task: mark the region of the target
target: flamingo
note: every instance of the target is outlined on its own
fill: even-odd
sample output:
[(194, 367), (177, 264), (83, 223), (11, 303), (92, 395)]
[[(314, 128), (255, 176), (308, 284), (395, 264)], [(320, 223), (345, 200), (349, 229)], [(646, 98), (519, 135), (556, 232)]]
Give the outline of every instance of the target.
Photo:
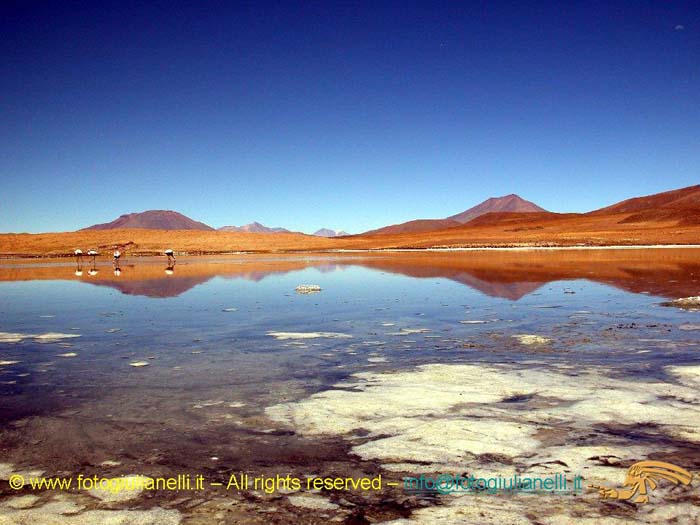
[(78, 263), (82, 263), (83, 259), (83, 253), (81, 249), (76, 249), (74, 252), (74, 254)]
[(171, 249), (167, 249), (164, 251), (164, 255), (166, 255), (168, 259), (169, 264), (171, 260), (172, 258), (173, 263), (175, 262), (175, 258), (174, 251)]
[(90, 249), (87, 253), (88, 256), (92, 257), (92, 262), (94, 266), (96, 256), (100, 254), (95, 250), (94, 249)]
[(117, 267), (118, 267), (119, 261), (120, 256), (121, 258), (121, 253), (119, 249), (115, 245), (115, 250), (113, 254), (113, 264)]

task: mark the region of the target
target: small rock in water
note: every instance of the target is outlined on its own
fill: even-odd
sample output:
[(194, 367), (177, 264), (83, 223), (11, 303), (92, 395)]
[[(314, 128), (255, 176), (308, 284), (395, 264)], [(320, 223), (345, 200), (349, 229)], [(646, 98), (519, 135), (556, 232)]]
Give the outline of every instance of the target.
[(700, 308), (700, 296), (692, 296), (690, 297), (681, 298), (666, 302), (660, 304), (663, 306), (673, 306), (683, 308)]
[(228, 308), (222, 309), (222, 312), (235, 312), (239, 309), (235, 308), (231, 307), (232, 308)]
[(16, 333), (0, 332), (0, 343), (16, 343), (21, 342), (24, 338), (28, 337), (26, 334)]
[(310, 339), (321, 338), (337, 339), (352, 338), (352, 336), (348, 334), (331, 332), (285, 332), (269, 331), (266, 335), (276, 338), (278, 340)]
[(321, 285), (310, 285), (305, 284), (301, 285), (298, 285), (295, 289), (296, 292), (300, 294), (308, 294), (317, 293), (321, 291), (322, 290), (320, 286)]
[(21, 361), (4, 360), (0, 360), (0, 366), (7, 366), (16, 364), (20, 362)]
[(700, 330), (700, 324), (683, 324), (679, 326), (680, 331), (681, 330), (687, 331), (696, 330)]
[(513, 335), (512, 337), (518, 340), (521, 344), (526, 345), (539, 345), (551, 343), (551, 339), (543, 336), (528, 334), (520, 334), (518, 335)]
[(56, 355), (59, 357), (69, 358), (76, 357), (78, 354), (74, 352), (70, 352), (66, 353)]
[(61, 341), (62, 339), (71, 338), (76, 338), (81, 336), (78, 334), (67, 334), (52, 332), (47, 333), (33, 336), (35, 342), (42, 343), (52, 343)]
[(428, 333), (432, 330), (424, 328), (401, 328), (399, 332), (394, 332), (388, 333), (385, 335), (400, 336), (404, 336), (412, 334)]
[(149, 365), (150, 364), (146, 361), (137, 361), (129, 363), (131, 367), (144, 367)]

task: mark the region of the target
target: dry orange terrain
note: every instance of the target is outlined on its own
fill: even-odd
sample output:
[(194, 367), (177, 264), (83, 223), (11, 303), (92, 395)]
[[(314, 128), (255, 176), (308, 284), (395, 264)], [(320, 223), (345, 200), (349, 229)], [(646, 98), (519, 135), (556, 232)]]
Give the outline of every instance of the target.
[(595, 246), (618, 245), (700, 244), (700, 224), (682, 224), (682, 219), (678, 217), (664, 220), (650, 220), (635, 222), (626, 221), (632, 214), (628, 213), (599, 215), (518, 213), (501, 213), (482, 216), (463, 226), (428, 232), (390, 235), (375, 235), (363, 237), (367, 247), (427, 248), (434, 247), (538, 246), (567, 246), (582, 245)]
[(238, 251), (263, 253), (309, 251), (329, 251), (341, 249), (370, 249), (460, 247), (538, 246), (700, 244), (700, 224), (684, 224), (678, 217), (660, 221), (626, 222), (634, 214), (590, 215), (524, 214), (504, 213), (483, 216), (466, 225), (435, 231), (393, 234), (361, 235), (338, 238), (326, 238), (297, 234), (263, 234), (209, 231), (113, 230), (36, 234), (0, 234), (0, 254), (19, 256), (69, 256), (77, 247), (84, 250), (95, 248), (105, 255), (116, 245), (123, 246), (127, 254), (142, 255), (160, 253), (167, 248), (194, 254), (234, 252)]
[(414, 221), (355, 236), (327, 238), (294, 233), (254, 233), (184, 230), (113, 229), (41, 234), (0, 234), (0, 255), (33, 256), (53, 256), (70, 255), (77, 248), (86, 249), (95, 248), (104, 253), (119, 245), (127, 253), (142, 255), (161, 253), (166, 248), (193, 254), (238, 252), (266, 253), (405, 248), (437, 248), (520, 246), (595, 246), (618, 245), (700, 244), (700, 185), (632, 199), (585, 214), (560, 214), (548, 212), (491, 212), (457, 226), (450, 220)]
[(0, 255), (35, 256), (60, 256), (71, 255), (77, 247), (85, 252), (92, 248), (97, 249), (103, 256), (110, 255), (114, 246), (120, 246), (126, 254), (138, 255), (159, 254), (165, 249), (170, 248), (178, 252), (197, 253), (213, 253), (243, 251), (258, 252), (280, 252), (318, 250), (324, 250), (334, 247), (332, 239), (296, 234), (265, 234), (230, 232), (186, 230), (177, 230), (116, 229), (112, 230), (83, 230), (75, 232), (33, 234), (0, 234)]

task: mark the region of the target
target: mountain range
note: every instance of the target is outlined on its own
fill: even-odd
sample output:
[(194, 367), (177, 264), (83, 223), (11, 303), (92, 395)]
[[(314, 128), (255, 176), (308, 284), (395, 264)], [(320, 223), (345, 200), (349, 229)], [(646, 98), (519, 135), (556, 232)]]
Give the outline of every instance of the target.
[(289, 230), (284, 228), (278, 227), (268, 227), (258, 222), (253, 222), (239, 227), (235, 226), (224, 226), (218, 229), (218, 231), (231, 232), (258, 233), (293, 233)]
[(325, 228), (323, 228), (316, 231), (313, 235), (328, 238), (344, 236), (350, 235), (346, 232), (341, 230), (339, 231), (334, 230)]
[[(438, 232), (446, 240), (473, 236), (476, 229), (500, 228), (501, 233), (542, 230), (551, 232), (592, 230), (610, 231), (625, 228), (639, 228), (645, 225), (693, 226), (700, 225), (700, 184), (684, 188), (630, 199), (586, 213), (553, 213), (532, 202), (513, 194), (488, 199), (462, 212), (440, 219), (419, 219), (372, 230), (359, 235), (350, 236), (345, 232), (322, 228), (312, 235), (320, 237), (341, 237), (349, 239), (402, 236), (402, 240), (412, 233), (421, 244)], [(216, 231), (212, 227), (173, 211), (163, 209), (123, 215), (112, 222), (90, 226), (86, 230), (135, 229)], [(241, 226), (224, 226), (217, 231), (245, 233), (274, 233), (299, 234), (280, 227), (272, 228), (256, 222)]]
[[(442, 219), (415, 220), (370, 231), (364, 234), (388, 234), (429, 231), (458, 226), (482, 215), (493, 212), (539, 212), (545, 210), (537, 205), (514, 194), (501, 197), (491, 198), (475, 206), (455, 215)], [(196, 221), (177, 212), (166, 210), (152, 210), (144, 212), (125, 214), (110, 223), (97, 224), (83, 229), (86, 230), (133, 229), (178, 230), (214, 230), (214, 228), (201, 222)], [(251, 233), (297, 233), (281, 227), (268, 227), (256, 221), (242, 226), (229, 225), (218, 228), (217, 231), (228, 232)], [(334, 230), (322, 227), (311, 235), (330, 238), (350, 235), (342, 230)]]
[[(128, 247), (129, 253), (144, 255), (162, 254), (165, 247), (194, 254), (239, 252), (262, 253), (306, 252), (315, 251), (447, 248), (582, 246), (700, 245), (700, 184), (688, 187), (630, 199), (585, 213), (559, 213), (540, 211), (541, 207), (513, 196), (495, 198), (460, 214), (426, 221), (414, 221), (390, 227), (389, 233), (377, 232), (331, 238), (295, 233), (220, 232), (175, 212), (159, 210), (122, 216), (113, 222), (74, 232), (31, 234), (0, 233), (0, 254), (14, 256), (69, 256), (76, 249), (94, 247), (103, 252), (116, 245)], [(502, 211), (487, 211), (461, 224), (465, 216), (498, 208)]]
[[(125, 214), (108, 223), (103, 223), (90, 226), (81, 230), (142, 229), (173, 231), (174, 230), (191, 230), (212, 231), (216, 229), (201, 222), (196, 221), (178, 212), (167, 210), (151, 210), (142, 212)], [(281, 227), (268, 227), (258, 222), (253, 222), (239, 227), (231, 225), (220, 227), (215, 231), (227, 232), (250, 233), (297, 233)], [(322, 228), (311, 235), (323, 237), (333, 237), (349, 235), (345, 232)]]

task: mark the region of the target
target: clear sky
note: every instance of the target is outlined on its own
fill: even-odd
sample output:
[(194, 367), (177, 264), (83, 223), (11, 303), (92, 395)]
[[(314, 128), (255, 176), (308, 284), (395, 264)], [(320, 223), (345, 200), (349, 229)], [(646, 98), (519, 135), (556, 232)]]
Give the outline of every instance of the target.
[(214, 226), (258, 222), (307, 232), (326, 227), (356, 232), (416, 218), (439, 218), (457, 213), (491, 196), (516, 193), (552, 211), (588, 211), (626, 198), (700, 183), (700, 10), (697, 1), (473, 2), (273, 2), (104, 2), (7, 0), (0, 3), (0, 231), (60, 231), (109, 221), (126, 212), (169, 208)]

